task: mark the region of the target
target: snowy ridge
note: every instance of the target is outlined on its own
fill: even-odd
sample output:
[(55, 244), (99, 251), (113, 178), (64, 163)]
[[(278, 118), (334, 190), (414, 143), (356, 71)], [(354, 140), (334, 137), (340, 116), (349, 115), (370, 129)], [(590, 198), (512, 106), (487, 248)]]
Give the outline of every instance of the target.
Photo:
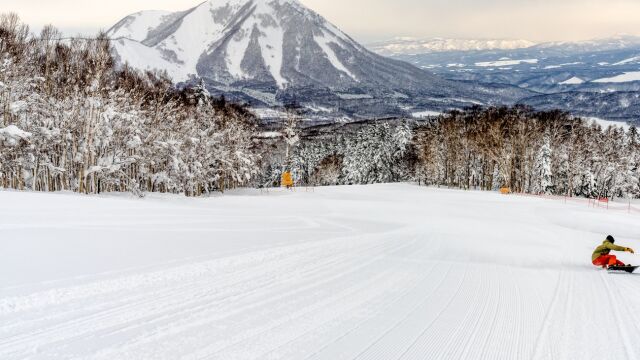
[(635, 63), (640, 63), (640, 56), (636, 56), (631, 58), (623, 60), (619, 62), (612, 64), (612, 66), (616, 66), (628, 64)]
[(125, 38), (141, 42), (147, 39), (151, 30), (160, 26), (167, 17), (173, 13), (166, 11), (151, 11), (144, 11), (133, 14), (123, 19), (108, 31), (109, 36), (115, 39), (121, 38)]
[(499, 49), (506, 50), (526, 48), (536, 45), (535, 43), (527, 40), (486, 39), (448, 39), (442, 38), (420, 39), (409, 37), (399, 37), (392, 40), (369, 44), (368, 47), (373, 51), (383, 55), (416, 54), (437, 52), (483, 50), (494, 50)]
[(595, 80), (594, 81), (594, 82), (599, 83), (619, 83), (636, 81), (640, 81), (640, 71), (636, 71), (634, 72), (626, 72), (620, 75), (614, 76), (615, 77), (603, 78)]
[(568, 41), (556, 42), (550, 42), (537, 45), (537, 47), (543, 49), (547, 48), (562, 47), (566, 50), (577, 52), (599, 51), (621, 49), (635, 47), (640, 45), (640, 36), (624, 35), (611, 36), (613, 37), (573, 42)]
[(331, 44), (339, 44), (338, 38), (332, 34), (323, 31), (321, 35), (314, 37), (315, 42), (320, 46), (331, 63), (335, 68), (343, 72), (349, 76), (353, 79), (357, 81), (356, 76), (351, 73), (340, 61), (331, 47)]
[(584, 80), (578, 77), (574, 76), (575, 77), (571, 77), (571, 78), (559, 83), (559, 84), (564, 85), (576, 85), (584, 83)]
[[(534, 50), (543, 51), (561, 48), (566, 52), (578, 53), (596, 51), (606, 51), (626, 49), (630, 49), (640, 46), (640, 36), (620, 35), (607, 38), (581, 41), (548, 42), (537, 44), (527, 40), (458, 39), (446, 39), (442, 38), (420, 39), (409, 37), (400, 37), (391, 40), (369, 44), (368, 48), (377, 53), (387, 56), (396, 56), (426, 54), (432, 54), (464, 51), (488, 52), (492, 50)], [(632, 62), (638, 58), (628, 59)]]

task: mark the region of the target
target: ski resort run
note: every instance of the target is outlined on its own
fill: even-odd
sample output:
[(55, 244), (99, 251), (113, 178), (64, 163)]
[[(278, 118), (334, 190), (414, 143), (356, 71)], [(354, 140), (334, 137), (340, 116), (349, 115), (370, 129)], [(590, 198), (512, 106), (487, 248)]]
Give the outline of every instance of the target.
[[(591, 252), (611, 233), (621, 245), (640, 248), (640, 215), (591, 207), (583, 203), (484, 192), (451, 190), (397, 184), (260, 191), (245, 190), (199, 199), (151, 193), (143, 200), (126, 195), (79, 196), (67, 193), (48, 194), (0, 191), (1, 242), (0, 281), (0, 359), (24, 359), (329, 359), (603, 359), (632, 360), (640, 358), (640, 344), (636, 338), (640, 321), (640, 288), (635, 275), (609, 273), (591, 265)], [(622, 262), (638, 264), (637, 256), (620, 253)]]

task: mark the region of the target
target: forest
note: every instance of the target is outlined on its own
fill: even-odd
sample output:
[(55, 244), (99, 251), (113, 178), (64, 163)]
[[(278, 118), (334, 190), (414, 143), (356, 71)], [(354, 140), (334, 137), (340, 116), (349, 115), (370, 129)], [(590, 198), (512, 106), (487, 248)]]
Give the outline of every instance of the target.
[(189, 196), (200, 196), (236, 188), (277, 186), (283, 171), (291, 171), (298, 186), (346, 185), (391, 182), (416, 182), (424, 185), (492, 191), (506, 186), (516, 192), (592, 197), (640, 197), (640, 137), (636, 128), (602, 127), (561, 111), (540, 112), (525, 106), (501, 107), (477, 107), (453, 111), (428, 120), (361, 121), (332, 127), (326, 132), (305, 125), (304, 113), (292, 110), (276, 132), (264, 129), (248, 106), (211, 97), (201, 79), (193, 79), (191, 86), (176, 88), (164, 74), (153, 72), (142, 73), (117, 64), (112, 54), (110, 41), (103, 34), (91, 39), (64, 39), (54, 27), (46, 27), (36, 36), (14, 14), (0, 16), (0, 188), (36, 191), (70, 191), (86, 194), (109, 192), (131, 192), (141, 196), (148, 192), (180, 193)]
[(42, 191), (72, 191), (89, 194), (108, 191), (155, 192), (171, 192), (194, 196), (247, 185), (256, 172), (252, 136), (255, 130), (255, 117), (239, 106), (227, 103), (222, 99), (212, 99), (201, 84), (179, 90), (162, 74), (136, 72), (126, 67), (116, 68), (109, 41), (102, 34), (95, 39), (60, 40), (60, 32), (48, 26), (36, 37), (30, 36), (28, 28), (13, 14), (0, 17), (0, 183), (1, 187)]

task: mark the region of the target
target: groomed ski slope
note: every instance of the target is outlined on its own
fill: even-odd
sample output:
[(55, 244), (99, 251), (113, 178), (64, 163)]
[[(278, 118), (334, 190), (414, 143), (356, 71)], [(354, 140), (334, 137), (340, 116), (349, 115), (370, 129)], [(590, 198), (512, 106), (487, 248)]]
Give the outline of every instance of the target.
[[(0, 192), (0, 359), (295, 359), (474, 359), (640, 359), (640, 276), (611, 274), (590, 266), (591, 250), (611, 232), (619, 243), (640, 249), (640, 217), (551, 200), (419, 187), (406, 184), (387, 185), (317, 188), (313, 191), (240, 192), (206, 199), (151, 195), (142, 200), (124, 196), (85, 197), (76, 195)], [(623, 253), (622, 260), (640, 264), (640, 257)]]

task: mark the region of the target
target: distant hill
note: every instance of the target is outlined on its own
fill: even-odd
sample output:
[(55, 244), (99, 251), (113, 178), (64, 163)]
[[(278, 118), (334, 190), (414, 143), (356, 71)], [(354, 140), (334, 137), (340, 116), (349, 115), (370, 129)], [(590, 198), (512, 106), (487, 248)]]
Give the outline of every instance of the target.
[[(379, 52), (399, 60), (403, 60), (451, 80), (512, 85), (538, 93), (530, 98), (524, 98), (520, 101), (545, 109), (556, 107), (571, 111), (577, 114), (636, 122), (640, 120), (640, 110), (634, 102), (640, 89), (640, 37), (630, 36), (617, 36), (610, 38), (578, 42), (555, 42), (514, 49), (491, 49), (471, 50), (460, 48), (448, 51), (436, 51), (427, 49), (419, 53), (410, 54), (402, 49), (389, 54), (390, 46)], [(371, 44), (370, 49), (379, 49), (378, 44)]]

